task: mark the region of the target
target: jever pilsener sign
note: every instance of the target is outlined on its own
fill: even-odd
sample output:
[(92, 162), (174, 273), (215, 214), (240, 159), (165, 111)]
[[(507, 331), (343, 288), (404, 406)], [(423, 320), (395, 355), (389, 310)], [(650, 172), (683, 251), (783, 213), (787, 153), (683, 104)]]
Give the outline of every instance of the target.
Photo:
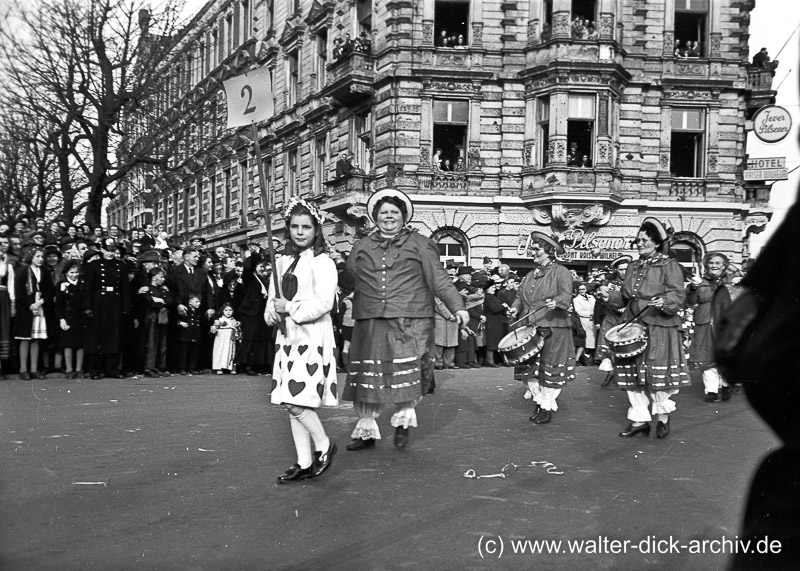
[(758, 110), (753, 118), (754, 132), (757, 138), (762, 141), (768, 143), (776, 143), (781, 141), (789, 134), (792, 124), (791, 116), (787, 110), (782, 107), (774, 105), (768, 105)]

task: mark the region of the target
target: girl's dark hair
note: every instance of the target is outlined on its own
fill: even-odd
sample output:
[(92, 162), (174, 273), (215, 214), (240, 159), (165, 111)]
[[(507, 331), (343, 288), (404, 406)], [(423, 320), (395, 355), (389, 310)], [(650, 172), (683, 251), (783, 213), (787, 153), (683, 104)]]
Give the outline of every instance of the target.
[(148, 274), (151, 278), (160, 274), (164, 274), (165, 272), (163, 268), (159, 266), (155, 266), (157, 267), (151, 268), (148, 272)]
[(231, 303), (226, 302), (224, 303), (223, 303), (220, 309), (220, 312), (224, 311), (224, 309), (229, 308), (234, 309)]
[(372, 219), (376, 221), (379, 210), (381, 206), (385, 203), (389, 203), (397, 207), (400, 211), (403, 217), (403, 223), (405, 223), (408, 213), (406, 205), (400, 198), (393, 196), (386, 196), (375, 202), (372, 213)]
[(81, 263), (77, 260), (70, 260), (66, 262), (66, 263), (63, 270), (63, 274), (66, 275), (73, 267), (77, 267), (80, 272), (81, 268)]
[(24, 255), (24, 263), (28, 264), (32, 264), (32, 260), (36, 253), (39, 252), (44, 256), (44, 250), (42, 247), (34, 246), (29, 246), (26, 251)]
[(291, 256), (297, 255), (301, 252), (291, 239), (290, 228), (291, 221), (294, 216), (305, 215), (309, 216), (314, 226), (315, 237), (312, 244), (314, 256), (327, 252), (327, 245), (323, 235), (322, 227), (309, 209), (303, 205), (298, 203), (292, 209), (286, 218), (286, 230), (288, 238), (284, 247), (284, 254)]

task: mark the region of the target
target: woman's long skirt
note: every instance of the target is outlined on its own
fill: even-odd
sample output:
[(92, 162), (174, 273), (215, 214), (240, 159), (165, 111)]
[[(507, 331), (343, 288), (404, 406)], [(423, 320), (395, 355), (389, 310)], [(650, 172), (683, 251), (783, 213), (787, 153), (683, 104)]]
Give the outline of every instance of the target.
[(350, 366), (341, 400), (375, 403), (397, 403), (418, 401), (426, 394), (434, 376), (435, 345), (434, 318), (357, 319), (353, 331), (353, 339), (350, 351)]

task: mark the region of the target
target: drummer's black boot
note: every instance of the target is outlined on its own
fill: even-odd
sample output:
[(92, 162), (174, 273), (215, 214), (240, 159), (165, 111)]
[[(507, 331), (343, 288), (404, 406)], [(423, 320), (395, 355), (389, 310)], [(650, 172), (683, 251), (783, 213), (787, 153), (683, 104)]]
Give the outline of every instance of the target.
[(529, 418), (530, 421), (535, 422), (535, 421), (538, 416), (542, 411), (541, 407), (538, 404), (534, 403), (534, 411), (532, 415)]
[(634, 437), (636, 434), (641, 433), (648, 437), (650, 433), (651, 427), (650, 423), (645, 423), (636, 427), (632, 422), (626, 427), (626, 429), (619, 433), (619, 437)]
[(603, 382), (601, 383), (601, 387), (605, 387), (610, 385), (614, 377), (614, 373), (612, 372), (608, 372)]
[(534, 424), (543, 424), (551, 422), (552, 416), (551, 412), (546, 410), (540, 409), (540, 410), (535, 419), (533, 420)]

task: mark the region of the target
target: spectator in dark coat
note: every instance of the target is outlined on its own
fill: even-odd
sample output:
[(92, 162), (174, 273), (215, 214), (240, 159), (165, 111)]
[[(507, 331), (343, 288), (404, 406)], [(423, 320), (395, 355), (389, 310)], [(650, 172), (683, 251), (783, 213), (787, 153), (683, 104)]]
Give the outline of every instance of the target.
[(485, 326), (486, 352), (485, 365), (489, 367), (497, 367), (495, 360), (495, 353), (498, 349), (498, 346), (505, 334), (505, 313), (507, 309), (497, 295), (498, 285), (502, 282), (502, 278), (495, 276), (496, 279), (490, 279), (485, 286), (485, 293), (483, 306), (486, 319)]
[(242, 279), (243, 294), (238, 313), (241, 321), (242, 341), (237, 351), (235, 359), (238, 371), (251, 375), (271, 371), (271, 364), (274, 354), (271, 328), (267, 326), (264, 318), (269, 288), (269, 275), (265, 263), (262, 259), (260, 245), (250, 243), (250, 255), (245, 258)]
[(104, 375), (117, 378), (124, 378), (120, 371), (121, 333), (122, 315), (128, 313), (131, 299), (130, 286), (125, 263), (115, 258), (117, 247), (113, 240), (104, 238), (99, 241), (101, 257), (87, 264), (84, 271), (85, 276), (84, 299), (83, 305), (87, 323), (87, 334), (85, 351), (89, 358), (89, 371), (93, 379), (99, 379)]
[(76, 260), (70, 260), (65, 266), (64, 270), (65, 278), (58, 286), (55, 300), (56, 314), (59, 326), (58, 346), (64, 350), (64, 361), (67, 378), (73, 379), (83, 376), (84, 348), (86, 337), (86, 324), (83, 312), (83, 293), (84, 283), (80, 276), (80, 263)]
[(47, 339), (45, 304), (45, 299), (51, 299), (54, 295), (54, 288), (51, 280), (44, 267), (44, 254), (42, 248), (35, 246), (28, 249), (25, 255), (26, 264), (15, 270), (14, 280), (16, 307), (15, 336), (20, 342), (20, 378), (26, 380), (32, 378), (44, 378), (44, 374), (38, 372), (39, 348), (39, 341)]

